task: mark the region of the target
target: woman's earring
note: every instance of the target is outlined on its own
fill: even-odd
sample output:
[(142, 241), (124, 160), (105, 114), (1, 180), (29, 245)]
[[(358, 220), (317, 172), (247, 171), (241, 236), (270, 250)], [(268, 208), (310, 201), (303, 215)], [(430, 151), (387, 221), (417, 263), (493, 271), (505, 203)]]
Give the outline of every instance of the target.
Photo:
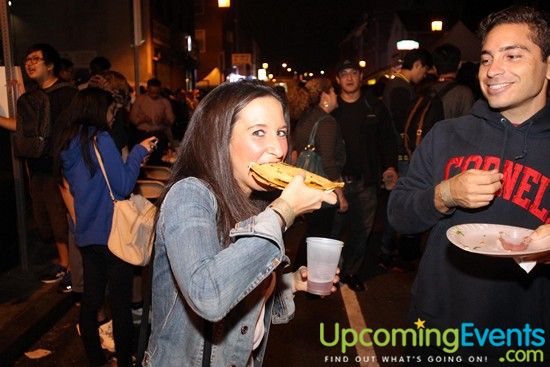
[(323, 107), (328, 108), (329, 106), (329, 102), (325, 100), (324, 102), (323, 100)]

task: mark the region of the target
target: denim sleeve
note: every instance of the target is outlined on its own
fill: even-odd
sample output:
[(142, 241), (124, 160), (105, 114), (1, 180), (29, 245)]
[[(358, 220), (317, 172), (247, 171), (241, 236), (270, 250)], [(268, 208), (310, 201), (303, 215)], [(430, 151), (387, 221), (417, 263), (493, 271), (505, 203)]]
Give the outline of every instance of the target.
[(291, 272), (283, 274), (279, 278), (274, 299), (274, 303), (271, 317), (274, 324), (283, 324), (288, 322), (293, 319), (295, 312), (294, 294), (292, 290), (293, 274), (294, 273)]
[(215, 322), (220, 320), (247, 295), (276, 269), (285, 258), (281, 232), (276, 215), (271, 209), (267, 209), (258, 215), (236, 225), (230, 234), (234, 241), (228, 246), (223, 246), (219, 239), (216, 220), (217, 206), (214, 196), (200, 180), (193, 178), (189, 178), (175, 184), (168, 193), (162, 205), (157, 232), (161, 233), (159, 240), (164, 243), (171, 270), (179, 289), (187, 302), (196, 313), (207, 320)]
[[(131, 193), (136, 183), (140, 170), (141, 164), (148, 151), (142, 146), (138, 144), (133, 148), (128, 157), (126, 162), (123, 161), (121, 155), (109, 133), (102, 132), (97, 134), (98, 148), (101, 155), (110, 184), (114, 194), (117, 199), (124, 199)], [(91, 147), (91, 153), (94, 161), (96, 157), (93, 147)]]

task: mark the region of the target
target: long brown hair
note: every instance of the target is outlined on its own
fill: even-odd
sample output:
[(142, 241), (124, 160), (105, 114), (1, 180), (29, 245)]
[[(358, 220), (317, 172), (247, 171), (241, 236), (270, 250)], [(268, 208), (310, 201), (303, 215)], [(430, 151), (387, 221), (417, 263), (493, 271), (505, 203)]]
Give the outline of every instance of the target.
[(263, 97), (273, 97), (282, 104), (286, 125), (290, 124), (287, 105), (283, 98), (278, 95), (274, 89), (260, 82), (254, 81), (240, 81), (233, 83), (224, 83), (209, 93), (198, 105), (194, 112), (184, 137), (180, 145), (177, 159), (172, 170), (172, 176), (163, 194), (156, 204), (160, 207), (166, 194), (174, 183), (191, 176), (198, 178), (207, 183), (218, 201), (218, 232), (225, 244), (229, 244), (229, 232), (237, 223), (258, 213), (259, 209), (243, 192), (234, 177), (229, 152), (229, 146), (233, 127), (241, 110), (253, 100)]

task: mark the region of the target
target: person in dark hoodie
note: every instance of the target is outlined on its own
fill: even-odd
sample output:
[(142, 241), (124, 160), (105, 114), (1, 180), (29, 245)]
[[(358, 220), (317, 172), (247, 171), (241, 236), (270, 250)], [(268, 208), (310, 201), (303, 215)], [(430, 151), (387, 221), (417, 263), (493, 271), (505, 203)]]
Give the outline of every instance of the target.
[(115, 347), (118, 366), (132, 366), (132, 336), (133, 328), (131, 310), (133, 266), (116, 257), (106, 247), (112, 224), (113, 203), (95, 152), (96, 146), (102, 160), (113, 194), (117, 200), (125, 199), (132, 192), (139, 174), (141, 164), (155, 147), (155, 137), (148, 138), (132, 148), (125, 163), (109, 132), (112, 125), (117, 106), (111, 93), (99, 88), (90, 87), (78, 92), (63, 116), (62, 121), (64, 127), (56, 138), (54, 153), (55, 171), (59, 179), (72, 195), (74, 210), (69, 209), (77, 245), (81, 251), (83, 263), (84, 289), (79, 321), (81, 336), (90, 366), (103, 366), (107, 361), (102, 350), (99, 337), (97, 315), (100, 308), (103, 304), (106, 286), (109, 285)]
[(538, 366), (550, 352), (550, 340), (546, 340), (550, 330), (550, 251), (530, 259), (539, 261), (530, 272), (526, 272), (511, 258), (490, 257), (462, 250), (449, 242), (445, 234), (451, 226), (468, 223), (485, 223), (525, 227), (536, 230), (527, 240), (546, 241), (550, 250), (550, 197), (547, 193), (550, 174), (550, 106), (547, 99), (548, 83), (550, 76), (550, 27), (542, 14), (531, 7), (512, 7), (489, 15), (480, 25), (482, 47), (479, 80), (485, 98), (477, 101), (469, 115), (437, 123), (414, 154), (407, 176), (400, 178), (389, 199), (388, 212), (390, 223), (401, 233), (431, 231), (412, 291), (412, 301), (409, 318), (416, 323), (415, 331), (437, 329), (448, 337), (426, 339), (417, 347), (409, 347), (409, 354), (414, 355), (409, 365), (424, 365), (431, 360), (445, 361), (453, 356), (455, 364), (477, 365), (471, 357), (481, 356), (481, 366), (503, 365), (514, 360), (514, 350), (535, 350)]

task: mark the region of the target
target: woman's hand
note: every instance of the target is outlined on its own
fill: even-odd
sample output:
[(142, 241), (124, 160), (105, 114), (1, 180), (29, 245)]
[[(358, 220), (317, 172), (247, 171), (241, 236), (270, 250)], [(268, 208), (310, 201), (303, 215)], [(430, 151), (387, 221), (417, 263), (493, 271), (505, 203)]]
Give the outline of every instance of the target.
[(151, 153), (156, 148), (158, 141), (159, 140), (155, 137), (153, 136), (143, 140), (140, 144), (142, 146), (146, 149), (148, 153)]
[[(298, 291), (307, 291), (307, 283), (308, 271), (306, 266), (301, 266), (298, 270), (293, 273), (293, 281), (292, 290), (294, 294)], [(337, 284), (339, 282), (339, 278), (338, 274), (340, 273), (340, 269), (338, 267), (336, 270), (336, 274), (333, 279), (333, 284)], [(332, 294), (338, 289), (334, 285), (331, 289)]]
[(322, 202), (326, 202), (330, 204), (334, 204), (338, 201), (335, 192), (327, 192), (312, 188), (304, 184), (304, 176), (300, 175), (296, 175), (282, 192), (280, 197), (288, 203), (294, 212), (295, 215), (298, 215), (311, 212), (321, 207)]

